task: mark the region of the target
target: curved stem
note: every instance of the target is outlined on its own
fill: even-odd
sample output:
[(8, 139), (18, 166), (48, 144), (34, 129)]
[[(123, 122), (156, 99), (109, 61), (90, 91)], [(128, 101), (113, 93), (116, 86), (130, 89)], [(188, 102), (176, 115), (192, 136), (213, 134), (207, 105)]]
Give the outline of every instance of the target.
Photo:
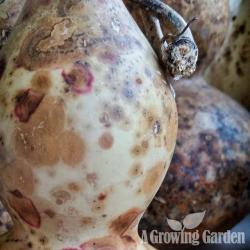
[(165, 18), (174, 25), (175, 28), (177, 29), (178, 33), (182, 33), (184, 29), (185, 31), (183, 35), (189, 38), (190, 40), (194, 42), (194, 41), (190, 28), (186, 28), (188, 27), (188, 25), (181, 15), (169, 6), (159, 0), (129, 0), (140, 5), (143, 7), (148, 9), (156, 14), (157, 14)]

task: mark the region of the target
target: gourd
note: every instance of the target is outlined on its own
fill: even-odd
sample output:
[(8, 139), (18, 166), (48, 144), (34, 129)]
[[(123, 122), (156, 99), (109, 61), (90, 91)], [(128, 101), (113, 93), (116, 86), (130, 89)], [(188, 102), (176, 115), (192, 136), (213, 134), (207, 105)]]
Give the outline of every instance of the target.
[(12, 29), (14, 25), (15, 25), (25, 3), (25, 0), (1, 0), (0, 3), (0, 49), (1, 49)]
[(246, 0), (241, 1), (233, 1), (238, 4), (240, 8), (232, 9), (234, 13), (231, 18), (230, 28), (225, 41), (222, 49), (213, 62), (209, 67), (206, 72), (205, 76), (208, 82), (232, 97), (244, 106), (250, 111), (250, 76), (249, 72), (250, 50), (250, 18), (249, 20), (250, 2)]
[[(155, 198), (147, 210), (139, 226), (139, 231), (141, 234), (145, 230), (149, 233), (153, 230), (157, 230), (160, 232), (173, 231), (168, 223), (168, 219), (176, 220), (182, 223), (183, 219), (187, 216), (194, 213), (204, 213), (204, 218), (195, 229), (201, 231), (206, 230), (222, 232), (230, 229), (248, 214), (250, 210), (250, 116), (248, 112), (233, 100), (210, 85), (201, 76), (196, 76), (188, 80), (181, 80), (174, 85), (179, 118), (179, 126), (177, 138), (177, 143), (173, 159), (163, 183)], [(166, 249), (166, 245), (162, 244), (155, 247), (158, 249)], [(194, 226), (197, 221), (190, 221)]]
[(19, 24), (10, 36), (1, 53), (0, 96), (0, 197), (14, 224), (7, 234), (1, 236), (0, 250), (17, 250), (22, 249), (51, 250), (138, 249), (152, 249), (142, 242), (137, 234), (138, 221), (153, 198), (168, 168), (175, 145), (177, 129), (177, 114), (175, 102), (170, 88), (166, 83), (154, 52), (120, 0), (101, 0), (83, 1), (79, 0), (31, 1), (27, 0)]

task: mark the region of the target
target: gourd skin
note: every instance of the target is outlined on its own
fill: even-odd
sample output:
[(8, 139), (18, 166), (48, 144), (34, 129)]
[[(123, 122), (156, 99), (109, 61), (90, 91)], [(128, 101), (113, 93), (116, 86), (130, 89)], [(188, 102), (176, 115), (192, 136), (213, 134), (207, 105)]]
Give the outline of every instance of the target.
[(138, 237), (136, 231), (138, 220), (154, 196), (168, 168), (174, 149), (177, 130), (177, 114), (173, 96), (160, 71), (155, 54), (121, 2), (116, 0), (69, 1), (59, 0), (55, 1), (28, 1), (25, 17), (10, 38), (1, 55), (2, 68), (0, 78), (0, 139), (1, 197), (16, 224), (0, 245), (1, 250), (18, 250), (30, 245), (36, 250), (69, 250), (89, 250), (107, 247), (120, 250), (131, 249), (146, 249)]
[(0, 1), (0, 49), (1, 49), (13, 27), (15, 25), (24, 5), (26, 0), (2, 0), (4, 1)]
[(229, 31), (221, 52), (217, 56), (213, 62), (209, 67), (206, 72), (205, 76), (208, 82), (214, 86), (230, 96), (237, 101), (250, 110), (250, 76), (249, 72), (250, 58), (250, 20), (249, 16), (250, 8), (250, 2), (246, 0), (234, 2), (241, 3), (238, 10), (232, 10), (232, 12), (235, 12), (232, 17)]
[[(172, 231), (166, 222), (166, 218), (182, 221), (184, 217), (192, 213), (207, 211), (201, 224), (197, 229), (201, 230), (222, 231), (227, 230), (240, 221), (250, 210), (250, 116), (247, 111), (234, 101), (208, 84), (200, 77), (197, 76), (189, 80), (181, 80), (175, 86), (177, 99), (176, 99), (179, 116), (179, 126), (176, 149), (170, 167), (162, 185), (154, 200), (148, 208), (140, 225), (140, 230), (147, 230)], [(158, 249), (165, 249), (166, 246), (162, 245)]]

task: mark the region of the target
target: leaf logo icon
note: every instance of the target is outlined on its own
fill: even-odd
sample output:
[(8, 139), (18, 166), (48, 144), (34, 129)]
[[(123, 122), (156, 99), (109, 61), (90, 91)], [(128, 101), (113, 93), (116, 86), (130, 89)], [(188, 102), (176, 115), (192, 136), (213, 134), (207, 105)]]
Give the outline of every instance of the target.
[(184, 227), (188, 229), (193, 229), (199, 226), (203, 220), (204, 216), (205, 216), (206, 210), (205, 211), (197, 213), (193, 213), (188, 215), (184, 218), (183, 223)]
[(167, 218), (167, 222), (170, 228), (175, 231), (180, 231), (182, 230), (182, 226), (181, 222), (180, 222), (176, 220), (174, 220)]

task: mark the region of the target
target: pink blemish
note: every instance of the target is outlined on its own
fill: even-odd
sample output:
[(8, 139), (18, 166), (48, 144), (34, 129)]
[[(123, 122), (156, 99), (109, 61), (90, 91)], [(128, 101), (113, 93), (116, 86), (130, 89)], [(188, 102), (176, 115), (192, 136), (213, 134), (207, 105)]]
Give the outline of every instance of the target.
[(38, 211), (34, 205), (31, 199), (30, 199), (26, 197), (18, 190), (15, 190), (10, 192), (11, 196), (12, 194), (12, 198), (10, 202), (11, 207), (15, 210), (20, 217), (22, 219), (28, 224), (33, 227), (38, 228), (40, 227), (41, 223), (41, 219), (40, 215)]
[(28, 122), (31, 116), (36, 110), (42, 101), (44, 97), (44, 94), (38, 91), (30, 89), (28, 89), (16, 97), (15, 114), (19, 119), (20, 122)]
[(69, 72), (63, 71), (62, 74), (63, 77), (65, 82), (70, 86), (70, 90), (74, 93), (79, 94), (84, 94), (89, 93), (91, 92), (93, 87), (94, 77), (89, 68), (90, 67), (79, 62), (76, 62), (73, 66)]

